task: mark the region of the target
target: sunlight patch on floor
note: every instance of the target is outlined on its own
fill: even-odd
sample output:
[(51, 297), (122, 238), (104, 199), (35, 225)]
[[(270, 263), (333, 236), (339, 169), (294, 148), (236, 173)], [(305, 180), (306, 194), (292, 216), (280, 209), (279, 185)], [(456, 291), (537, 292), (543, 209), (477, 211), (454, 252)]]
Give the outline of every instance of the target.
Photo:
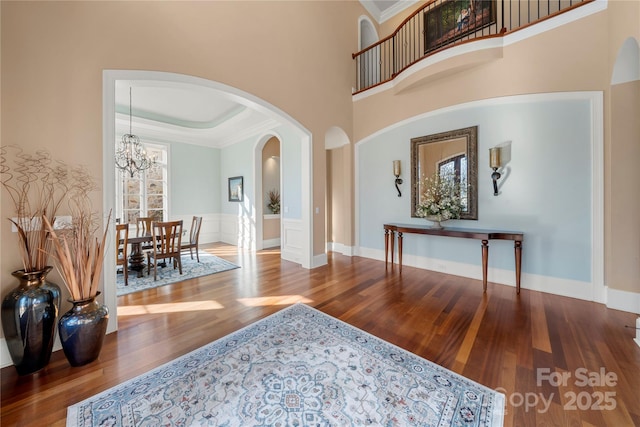
[(282, 296), (269, 296), (265, 297), (245, 298), (241, 298), (237, 300), (239, 302), (244, 305), (248, 307), (264, 306), (279, 305), (290, 305), (299, 302), (307, 304), (313, 302), (313, 301), (301, 295), (284, 295)]
[(217, 310), (225, 308), (224, 306), (216, 301), (212, 300), (207, 301), (201, 301), (160, 304), (140, 305), (118, 306), (118, 317), (123, 316), (127, 316), (147, 314), (158, 314), (182, 312), (195, 311)]

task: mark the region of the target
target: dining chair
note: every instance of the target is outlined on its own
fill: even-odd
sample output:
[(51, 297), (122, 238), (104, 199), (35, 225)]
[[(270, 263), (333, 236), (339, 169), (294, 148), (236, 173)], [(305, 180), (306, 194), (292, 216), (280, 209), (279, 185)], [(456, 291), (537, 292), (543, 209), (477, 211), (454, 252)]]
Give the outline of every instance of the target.
[(199, 264), (199, 237), (202, 221), (202, 217), (193, 216), (192, 223), (190, 231), (189, 242), (181, 246), (181, 252), (189, 250), (191, 258), (193, 260), (193, 250), (195, 249), (197, 261)]
[(137, 228), (137, 232), (140, 234), (148, 233), (150, 234), (151, 232), (153, 217), (138, 217), (137, 220), (136, 226)]
[(147, 274), (150, 274), (151, 262), (153, 258), (154, 274), (154, 280), (157, 280), (157, 267), (160, 261), (173, 260), (174, 270), (178, 265), (180, 274), (182, 274), (182, 266), (180, 256), (181, 241), (183, 221), (153, 222), (151, 227), (152, 233), (152, 246), (150, 251), (147, 251)]
[(128, 240), (128, 235), (129, 229), (128, 224), (116, 224), (115, 228), (116, 230), (116, 269), (118, 266), (122, 266), (123, 275), (124, 281), (125, 286), (128, 286)]
[[(150, 235), (152, 233), (152, 229), (153, 217), (138, 217), (136, 224), (136, 231), (138, 236), (144, 235), (146, 234)], [(145, 243), (140, 248), (145, 252), (151, 250), (151, 243)]]

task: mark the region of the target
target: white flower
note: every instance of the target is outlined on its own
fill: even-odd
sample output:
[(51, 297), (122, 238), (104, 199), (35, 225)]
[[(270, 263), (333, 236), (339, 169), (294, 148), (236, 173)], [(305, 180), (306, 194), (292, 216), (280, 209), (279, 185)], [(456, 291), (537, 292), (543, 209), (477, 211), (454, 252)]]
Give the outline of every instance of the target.
[(460, 195), (460, 185), (453, 175), (435, 175), (425, 178), (422, 185), (423, 191), (420, 198), (420, 202), (417, 207), (416, 214), (421, 217), (431, 216), (436, 217), (440, 220), (458, 219), (462, 210), (462, 205)]

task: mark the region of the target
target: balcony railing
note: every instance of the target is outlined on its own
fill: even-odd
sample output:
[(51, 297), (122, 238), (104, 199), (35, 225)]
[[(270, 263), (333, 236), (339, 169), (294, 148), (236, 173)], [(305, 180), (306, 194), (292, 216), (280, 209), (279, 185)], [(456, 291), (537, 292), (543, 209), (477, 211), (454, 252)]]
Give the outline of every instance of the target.
[(432, 0), (417, 10), (402, 23), (394, 33), (382, 40), (352, 55), (356, 63), (356, 93), (360, 92), (391, 80), (405, 69), (422, 59), (448, 48), (471, 41), (501, 36), (542, 21), (595, 0)]

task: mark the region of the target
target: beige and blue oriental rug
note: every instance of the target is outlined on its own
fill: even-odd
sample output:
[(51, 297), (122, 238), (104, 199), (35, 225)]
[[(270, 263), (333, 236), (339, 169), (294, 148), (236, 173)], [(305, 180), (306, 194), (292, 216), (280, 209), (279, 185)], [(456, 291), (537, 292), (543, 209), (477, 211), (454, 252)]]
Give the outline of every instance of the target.
[(154, 280), (153, 267), (148, 275), (146, 266), (143, 277), (136, 277), (137, 272), (129, 270), (128, 286), (124, 286), (124, 279), (121, 273), (116, 274), (116, 283), (117, 297), (144, 290), (162, 286), (197, 277), (200, 277), (233, 269), (239, 268), (239, 266), (221, 258), (200, 250), (199, 254), (200, 262), (198, 262), (194, 252), (194, 259), (187, 253), (181, 257), (182, 263), (183, 274), (180, 274), (178, 268), (174, 269), (172, 265), (157, 268), (157, 280)]
[(303, 304), (296, 304), (190, 353), (154, 370), (68, 408), (67, 426), (239, 426), (445, 426), (494, 427), (503, 425), (504, 395), (450, 371)]

